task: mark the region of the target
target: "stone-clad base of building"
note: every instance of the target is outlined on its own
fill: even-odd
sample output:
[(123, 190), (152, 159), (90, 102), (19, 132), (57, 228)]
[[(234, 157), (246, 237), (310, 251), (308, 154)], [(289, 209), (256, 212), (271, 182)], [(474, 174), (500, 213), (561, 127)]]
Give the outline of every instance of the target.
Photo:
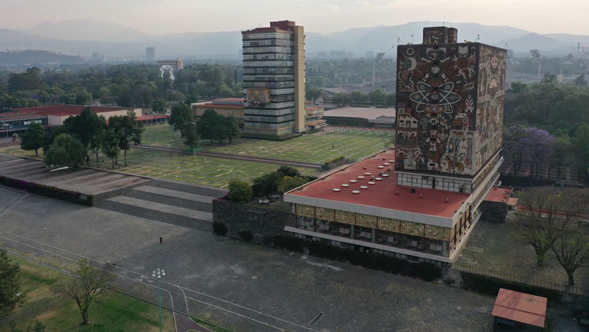
[(424, 261), (450, 264), (455, 256), (460, 254), (467, 241), (469, 235), (475, 227), (480, 217), (481, 213), (467, 230), (463, 241), (460, 242), (451, 258), (441, 257), (393, 247), (380, 245), (376, 243), (353, 239), (347, 239), (339, 237), (333, 239), (323, 234), (308, 232), (292, 227), (296, 219), (296, 215), (289, 212), (267, 209), (228, 201), (223, 198), (213, 200), (213, 221), (227, 226), (227, 237), (244, 240), (242, 234), (249, 231), (253, 236), (251, 242), (264, 245), (275, 246), (274, 240), (278, 237), (295, 237), (303, 240), (324, 242), (339, 248), (343, 248), (365, 252), (372, 252), (413, 261)]

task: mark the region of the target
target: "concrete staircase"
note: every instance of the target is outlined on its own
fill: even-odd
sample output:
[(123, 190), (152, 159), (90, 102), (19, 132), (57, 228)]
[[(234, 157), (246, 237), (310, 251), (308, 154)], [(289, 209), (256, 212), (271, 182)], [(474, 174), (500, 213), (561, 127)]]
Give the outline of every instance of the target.
[(153, 180), (149, 184), (131, 189), (123, 195), (114, 197), (100, 202), (97, 207), (147, 219), (178, 225), (208, 232), (212, 230), (211, 224), (213, 220), (212, 211), (212, 199), (225, 195), (228, 191), (221, 189), (192, 185), (178, 182), (161, 180)]

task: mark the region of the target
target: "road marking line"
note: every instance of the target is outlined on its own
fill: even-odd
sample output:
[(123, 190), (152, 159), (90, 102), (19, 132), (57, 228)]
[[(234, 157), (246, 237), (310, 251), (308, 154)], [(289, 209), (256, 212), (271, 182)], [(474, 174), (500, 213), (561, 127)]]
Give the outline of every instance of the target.
[(270, 327), (276, 329), (280, 331), (286, 332), (285, 330), (267, 323), (260, 321), (255, 319), (232, 311), (227, 309), (222, 308), (206, 302), (202, 301), (189, 297), (187, 298), (190, 299), (190, 300), (204, 304), (215, 308), (224, 311), (241, 317), (247, 319), (251, 320), (256, 322)]

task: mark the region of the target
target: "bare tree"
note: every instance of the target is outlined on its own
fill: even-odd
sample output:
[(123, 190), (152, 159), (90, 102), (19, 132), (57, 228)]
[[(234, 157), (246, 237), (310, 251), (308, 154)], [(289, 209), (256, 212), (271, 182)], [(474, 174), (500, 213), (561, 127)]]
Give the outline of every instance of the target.
[(101, 268), (93, 266), (85, 259), (78, 261), (78, 267), (73, 277), (67, 280), (64, 288), (66, 293), (75, 301), (79, 308), (83, 321), (84, 325), (89, 324), (90, 320), (88, 314), (88, 310), (94, 299), (102, 295), (105, 290), (112, 287), (116, 279), (116, 275), (111, 272), (111, 264), (106, 264)]
[(521, 214), (516, 223), (518, 232), (523, 241), (533, 247), (535, 251), (538, 266), (542, 266), (547, 252), (552, 248), (555, 243), (562, 235), (564, 231), (571, 222), (577, 220), (577, 216), (585, 210), (587, 206), (582, 197), (585, 195), (583, 190), (573, 189), (567, 189), (563, 191), (558, 191), (553, 188), (545, 187), (519, 193), (519, 203)]
[(565, 232), (562, 235), (554, 244), (552, 248), (557, 260), (568, 275), (568, 286), (574, 286), (574, 274), (578, 268), (584, 266), (589, 260), (589, 238), (587, 235), (587, 227), (580, 223), (574, 222), (575, 225)]

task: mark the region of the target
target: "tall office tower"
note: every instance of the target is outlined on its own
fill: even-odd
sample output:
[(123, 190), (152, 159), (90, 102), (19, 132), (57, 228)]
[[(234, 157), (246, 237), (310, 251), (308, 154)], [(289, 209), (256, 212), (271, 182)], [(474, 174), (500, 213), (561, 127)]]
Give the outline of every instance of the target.
[(244, 120), (244, 136), (253, 137), (282, 138), (292, 136), (305, 130), (304, 118), (305, 114), (305, 55), (304, 28), (291, 21), (270, 22), (270, 27), (262, 27), (242, 32), (243, 44), (243, 84), (245, 97)]
[[(410, 186), (471, 193), (492, 185), (499, 178), (500, 154), (502, 143), (503, 111), (506, 65), (506, 50), (479, 43), (457, 43), (457, 29), (445, 27), (424, 28), (423, 45), (398, 45), (397, 54), (398, 75), (397, 84), (397, 101), (396, 166), (398, 184)], [(489, 174), (495, 174), (489, 181), (484, 181)]]
[(148, 62), (152, 62), (155, 61), (155, 47), (147, 47), (146, 50), (146, 59)]

